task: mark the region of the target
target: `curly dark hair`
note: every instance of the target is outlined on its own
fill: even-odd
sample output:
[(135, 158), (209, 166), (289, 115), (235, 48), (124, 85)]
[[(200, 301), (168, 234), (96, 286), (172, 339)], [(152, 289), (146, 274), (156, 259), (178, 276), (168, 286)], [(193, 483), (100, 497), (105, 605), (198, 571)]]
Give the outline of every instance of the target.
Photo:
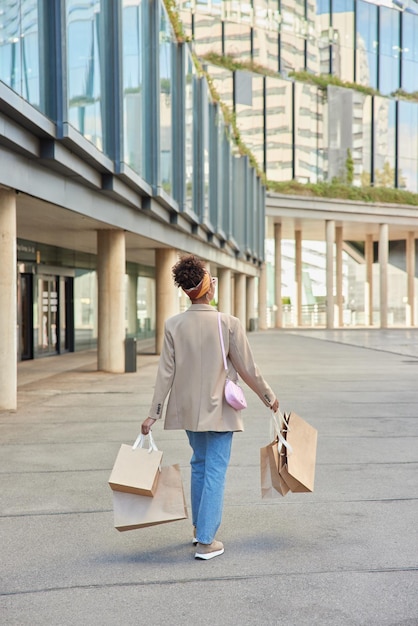
[(188, 255), (180, 258), (180, 260), (173, 266), (172, 271), (174, 282), (177, 286), (186, 289), (190, 289), (197, 286), (203, 278), (206, 271), (204, 263), (201, 259), (194, 255)]

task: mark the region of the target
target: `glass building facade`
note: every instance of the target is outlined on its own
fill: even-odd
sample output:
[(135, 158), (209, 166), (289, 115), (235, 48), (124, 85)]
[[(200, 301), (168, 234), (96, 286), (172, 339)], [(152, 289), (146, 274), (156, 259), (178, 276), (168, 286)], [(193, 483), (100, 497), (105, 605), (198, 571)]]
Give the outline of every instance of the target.
[[(163, 2), (146, 2), (142, 0), (0, 0), (0, 85), (7, 112), (21, 120), (42, 139), (44, 154), (53, 162), (58, 144), (84, 161), (87, 172), (99, 172), (99, 188), (95, 174), (89, 184), (100, 194), (119, 180), (143, 200), (135, 209), (155, 218), (155, 225), (169, 213), (169, 225), (202, 243), (202, 256), (207, 245), (228, 255), (232, 263), (239, 261), (257, 268), (264, 258), (264, 185), (247, 158), (241, 156), (232, 142), (230, 128), (218, 103), (213, 100), (205, 75), (197, 68), (189, 44), (178, 42)], [(39, 243), (35, 238), (18, 239), (18, 314), (20, 321), (19, 358), (28, 359), (44, 355), (95, 347), (98, 333), (96, 256)], [(136, 317), (129, 306), (126, 313), (126, 333), (147, 339), (155, 329), (155, 265), (142, 263), (127, 263), (127, 291), (137, 294)], [(24, 100), (24, 113), (12, 111), (20, 101), (15, 94)], [(51, 268), (42, 274), (41, 265)], [(92, 217), (102, 219), (99, 210)], [(71, 177), (67, 163), (63, 169)]]
[[(199, 54), (213, 53), (235, 57), (238, 61), (251, 60), (277, 75), (262, 77), (250, 73), (248, 92), (252, 91), (252, 102), (242, 101), (241, 79), (236, 71), (231, 81), (225, 80), (225, 72), (209, 64), (209, 71), (223, 100), (236, 111), (238, 125), (245, 141), (263, 167), (269, 180), (278, 181), (296, 179), (302, 182), (330, 181), (334, 178), (345, 180), (347, 176), (346, 158), (352, 158), (354, 163), (354, 185), (377, 185), (392, 186), (417, 192), (418, 148), (417, 120), (418, 102), (406, 100), (400, 92), (412, 94), (418, 91), (418, 3), (411, 0), (400, 8), (362, 0), (319, 0), (315, 2), (298, 2), (294, 0), (256, 0), (245, 2), (201, 0), (197, 2), (179, 2), (182, 18)], [(369, 96), (358, 90), (332, 86), (322, 88), (288, 78), (291, 71), (328, 75), (375, 90)]]

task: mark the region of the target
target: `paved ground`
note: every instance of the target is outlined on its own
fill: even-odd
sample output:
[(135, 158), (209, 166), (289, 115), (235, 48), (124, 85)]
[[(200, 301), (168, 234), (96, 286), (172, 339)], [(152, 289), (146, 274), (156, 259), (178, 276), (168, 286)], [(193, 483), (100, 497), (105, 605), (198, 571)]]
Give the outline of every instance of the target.
[[(208, 562), (194, 561), (190, 520), (119, 534), (113, 527), (111, 492), (107, 482), (120, 443), (134, 441), (150, 403), (157, 362), (156, 356), (138, 356), (138, 372), (120, 376), (96, 372), (94, 352), (49, 358), (19, 365), (18, 412), (0, 412), (0, 522), (1, 544), (0, 624), (8, 625), (112, 626), (142, 624), (152, 626), (253, 626), (418, 625), (418, 331), (269, 331), (250, 334), (251, 345), (264, 375), (279, 394), (283, 410), (294, 409), (319, 430), (315, 492), (262, 501), (259, 483), (259, 448), (270, 440), (269, 411), (247, 390), (246, 432), (235, 435), (227, 484), (224, 520), (218, 537), (225, 542), (225, 555)], [(155, 437), (164, 454), (164, 464), (180, 463), (188, 501), (190, 451), (182, 432), (164, 432), (160, 423), (153, 428)]]

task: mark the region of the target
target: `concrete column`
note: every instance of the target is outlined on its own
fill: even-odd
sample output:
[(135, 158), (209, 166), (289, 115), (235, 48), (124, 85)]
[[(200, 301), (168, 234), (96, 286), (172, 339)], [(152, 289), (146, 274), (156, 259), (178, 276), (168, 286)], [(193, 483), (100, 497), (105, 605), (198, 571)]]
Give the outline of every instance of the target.
[(98, 249), (97, 277), (98, 283), (98, 369), (104, 371), (115, 373), (123, 373), (125, 369), (125, 274), (126, 268), (125, 233), (120, 230), (99, 230), (97, 239)]
[(234, 279), (235, 284), (234, 295), (234, 306), (235, 316), (238, 317), (245, 329), (246, 326), (246, 278), (244, 274), (236, 273)]
[(275, 303), (276, 307), (275, 316), (275, 328), (281, 328), (283, 324), (282, 321), (282, 255), (281, 250), (282, 228), (281, 223), (275, 223), (274, 226), (275, 252)]
[(255, 277), (247, 277), (246, 282), (246, 326), (247, 330), (256, 330), (252, 325), (251, 320), (255, 320), (256, 316), (255, 297)]
[(373, 235), (367, 233), (365, 243), (366, 278), (365, 289), (365, 318), (366, 324), (373, 326), (373, 258), (374, 254), (373, 247)]
[(342, 259), (343, 255), (343, 228), (339, 226), (335, 228), (336, 242), (336, 301), (338, 313), (338, 326), (341, 327), (344, 325), (343, 316), (343, 263)]
[(302, 326), (302, 233), (300, 230), (296, 230), (295, 233), (295, 292), (296, 300), (295, 304), (296, 320), (296, 326)]
[(388, 224), (381, 224), (379, 231), (379, 255), (380, 277), (380, 328), (388, 328), (388, 270), (389, 232)]
[(330, 329), (334, 328), (334, 251), (335, 229), (335, 224), (334, 220), (327, 220), (326, 223), (326, 327)]
[(156, 348), (156, 353), (161, 354), (164, 336), (164, 326), (165, 320), (179, 312), (179, 303), (178, 290), (173, 281), (172, 274), (172, 268), (178, 260), (177, 250), (173, 249), (168, 249), (160, 248), (156, 250)]
[(231, 288), (232, 274), (230, 269), (224, 268), (218, 268), (218, 310), (224, 313), (228, 314), (232, 314), (232, 303)]
[(406, 256), (407, 278), (407, 288), (409, 325), (415, 326), (415, 273), (416, 269), (415, 240), (415, 234), (409, 231), (406, 242)]
[(259, 330), (265, 330), (268, 328), (267, 319), (267, 276), (266, 265), (264, 262), (260, 267), (260, 272), (258, 284), (258, 308)]
[(0, 321), (0, 410), (17, 410), (17, 267), (16, 238), (16, 195), (14, 191), (0, 188)]
[(137, 278), (136, 274), (128, 274), (127, 287), (127, 329), (129, 335), (136, 335), (137, 329)]

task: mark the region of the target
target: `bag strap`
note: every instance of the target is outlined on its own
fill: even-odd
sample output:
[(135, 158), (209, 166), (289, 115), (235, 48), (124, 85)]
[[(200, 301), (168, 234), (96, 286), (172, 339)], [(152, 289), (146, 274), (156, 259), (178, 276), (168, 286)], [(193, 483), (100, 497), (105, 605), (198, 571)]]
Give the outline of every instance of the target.
[[(139, 448), (143, 448), (145, 442), (146, 436), (141, 433), (140, 433), (134, 443), (132, 447), (133, 451), (134, 450), (139, 447)], [(151, 431), (148, 434), (149, 439), (149, 443), (148, 452), (150, 453), (153, 451), (158, 451), (158, 449), (153, 438)]]
[(222, 352), (224, 365), (224, 370), (228, 371), (224, 344), (222, 332), (221, 323), (221, 315), (219, 311), (217, 315), (218, 317), (218, 322), (219, 334)]
[(278, 410), (276, 414), (272, 412), (271, 414), (273, 425), (274, 430), (278, 438), (279, 442), (279, 454), (284, 446), (287, 450), (287, 454), (292, 454), (293, 450), (292, 446), (290, 445), (282, 434), (282, 432), (288, 433), (289, 429), (288, 424), (288, 419)]

